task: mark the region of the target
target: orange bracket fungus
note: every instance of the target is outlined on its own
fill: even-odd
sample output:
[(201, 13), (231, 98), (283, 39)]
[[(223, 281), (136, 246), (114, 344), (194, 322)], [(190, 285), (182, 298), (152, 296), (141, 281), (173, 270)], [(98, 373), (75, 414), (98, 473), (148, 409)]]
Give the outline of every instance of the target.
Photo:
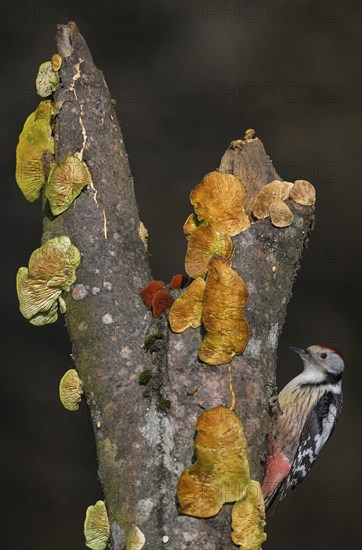
[(155, 280), (147, 284), (141, 291), (141, 297), (144, 303), (148, 308), (152, 308), (152, 302), (155, 295), (159, 290), (165, 289), (165, 285), (164, 285), (163, 281), (159, 281)]
[(215, 365), (229, 363), (235, 355), (241, 354), (244, 350), (248, 341), (249, 331), (248, 324), (244, 316), (242, 309), (245, 305), (248, 298), (248, 292), (245, 282), (232, 268), (230, 262), (220, 257), (214, 257), (210, 263), (206, 281), (203, 305), (202, 320), (207, 333), (199, 349), (199, 358), (204, 362), (210, 365)]
[(154, 296), (152, 302), (152, 312), (154, 317), (159, 317), (163, 313), (169, 309), (172, 305), (174, 301), (172, 297), (167, 289), (160, 289)]
[(264, 185), (254, 200), (252, 207), (252, 213), (257, 220), (265, 218), (269, 216), (269, 210), (272, 203), (278, 199), (283, 201), (288, 198), (290, 191), (294, 184), (284, 181), (275, 180), (265, 185)]
[(62, 161), (60, 165), (54, 165), (50, 173), (45, 189), (45, 194), (50, 204), (51, 210), (53, 215), (58, 215), (67, 210), (85, 186), (90, 185), (92, 182), (90, 174), (85, 163), (76, 156), (68, 156)]
[(85, 545), (92, 550), (105, 550), (110, 533), (110, 528), (105, 503), (99, 500), (96, 504), (88, 507), (86, 513), (86, 518), (84, 524)]
[(170, 289), (181, 289), (184, 283), (184, 276), (181, 274), (177, 274), (173, 276), (169, 284)]
[(50, 114), (42, 102), (36, 111), (27, 118), (20, 136), (16, 151), (16, 180), (18, 185), (25, 197), (30, 202), (35, 201), (39, 196), (46, 179), (42, 160), (43, 154), (49, 153), (54, 154), (54, 141), (50, 124)]
[(146, 541), (145, 537), (143, 533), (137, 526), (133, 526), (129, 533), (129, 534), (126, 541), (126, 550), (140, 550), (143, 548)]
[(33, 252), (30, 258), (28, 268), (22, 267), (18, 270), (17, 279), (17, 290), (19, 301), (20, 311), (31, 324), (38, 325), (50, 324), (56, 321), (58, 316), (58, 300), (62, 312), (66, 311), (64, 301), (60, 300), (62, 291), (69, 291), (76, 278), (75, 271), (80, 262), (80, 252), (71, 242), (68, 237), (63, 236), (51, 239), (38, 249)]
[(263, 495), (260, 485), (257, 481), (251, 480), (246, 489), (244, 497), (233, 505), (232, 512), (232, 527), (233, 531), (231, 537), (233, 542), (243, 550), (260, 550), (262, 544), (267, 538), (264, 532), (265, 520), (265, 512)]
[(188, 275), (193, 278), (204, 275), (207, 272), (210, 259), (215, 255), (220, 255), (228, 259), (231, 257), (233, 247), (231, 239), (227, 234), (223, 234), (216, 230), (212, 225), (205, 224), (200, 226), (191, 233), (188, 240), (188, 246), (185, 261), (185, 269)]
[(190, 200), (193, 205), (199, 221), (203, 220), (208, 223), (221, 232), (230, 236), (234, 236), (248, 228), (250, 224), (249, 219), (245, 211), (245, 198), (246, 196), (244, 187), (238, 178), (231, 174), (214, 171), (205, 175), (200, 184), (197, 185), (190, 194)]
[(147, 307), (151, 309), (154, 317), (159, 317), (162, 313), (166, 311), (170, 308), (174, 301), (168, 290), (167, 290), (163, 281), (152, 281), (144, 287), (141, 291), (141, 297), (144, 303)]
[(309, 182), (305, 180), (296, 180), (290, 192), (290, 198), (296, 203), (301, 205), (312, 206), (316, 203), (316, 194), (314, 186)]
[(204, 292), (206, 283), (204, 279), (198, 276), (177, 299), (173, 304), (170, 310), (169, 319), (170, 325), (173, 332), (178, 333), (185, 331), (188, 327), (196, 328), (201, 325), (202, 307)]
[(79, 409), (79, 407), (83, 393), (81, 381), (76, 370), (74, 369), (70, 369), (65, 373), (60, 382), (59, 387), (59, 394), (61, 402), (66, 409), (71, 411), (75, 411)]
[(181, 513), (202, 518), (208, 518), (217, 514), (221, 509), (224, 503), (237, 501), (241, 499), (250, 480), (249, 466), (247, 456), (247, 444), (241, 422), (234, 412), (224, 407), (220, 406), (213, 409), (207, 410), (201, 414), (197, 421), (196, 428), (195, 448), (197, 453), (197, 461), (188, 469), (183, 472), (179, 480), (177, 492)]
[(53, 66), (60, 63), (55, 63), (52, 61), (47, 61), (40, 65), (36, 79), (36, 89), (39, 96), (43, 98), (49, 97), (54, 92), (57, 90), (60, 84), (59, 76), (57, 71), (59, 70), (60, 66), (54, 70)]

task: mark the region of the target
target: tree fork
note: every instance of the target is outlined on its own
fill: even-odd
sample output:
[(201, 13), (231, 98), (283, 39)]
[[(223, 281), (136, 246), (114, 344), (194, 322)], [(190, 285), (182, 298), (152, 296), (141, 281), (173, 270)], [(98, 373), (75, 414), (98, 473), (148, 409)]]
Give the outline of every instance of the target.
[[(70, 23), (58, 26), (57, 47), (62, 58), (61, 87), (54, 97), (60, 108), (56, 120), (57, 148), (55, 161), (60, 162), (68, 155), (81, 151), (92, 177), (93, 187), (87, 187), (68, 210), (59, 216), (52, 216), (48, 204), (44, 204), (43, 242), (56, 236), (67, 235), (83, 256), (77, 272), (77, 286), (65, 298), (67, 306), (66, 322), (72, 343), (73, 358), (83, 384), (95, 432), (100, 478), (104, 492), (111, 528), (110, 548), (122, 550), (130, 527), (136, 524), (146, 535), (145, 549), (154, 550), (165, 546), (161, 539), (167, 535), (170, 548), (181, 550), (186, 548), (211, 550), (235, 548), (230, 539), (230, 505), (226, 505), (217, 517), (206, 520), (178, 515), (175, 489), (183, 468), (190, 466), (194, 448), (195, 423), (202, 410), (231, 403), (230, 373), (227, 365), (211, 367), (198, 361), (197, 354), (202, 337), (200, 329), (174, 335), (168, 328), (166, 316), (155, 320), (140, 299), (140, 289), (152, 280), (126, 152), (110, 94), (101, 71), (96, 68), (87, 46), (76, 25)], [(250, 327), (250, 339), (244, 353), (232, 361), (232, 388), (236, 397), (235, 410), (242, 420), (249, 446), (248, 452), (252, 478), (261, 481), (263, 474), (269, 418), (267, 411), (268, 397), (267, 383), (275, 381), (277, 346), (304, 243), (313, 221), (314, 209), (291, 204), (294, 220), (290, 227), (282, 229), (274, 228), (268, 219), (254, 223), (249, 229), (234, 237), (233, 268), (245, 279), (250, 295), (244, 312)], [(226, 151), (219, 169), (237, 175), (246, 186), (249, 202), (264, 184), (279, 178), (259, 139), (248, 141)], [(145, 386), (139, 385), (139, 375), (146, 370), (150, 370), (151, 378), (145, 394)], [(145, 347), (145, 339), (157, 335), (153, 344)]]

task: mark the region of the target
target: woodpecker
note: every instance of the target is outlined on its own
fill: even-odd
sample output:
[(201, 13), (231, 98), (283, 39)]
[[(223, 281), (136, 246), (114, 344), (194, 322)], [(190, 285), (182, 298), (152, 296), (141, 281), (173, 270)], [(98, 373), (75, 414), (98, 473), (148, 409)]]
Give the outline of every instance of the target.
[(341, 412), (342, 406), (342, 398), (341, 381), (344, 368), (344, 361), (340, 352), (328, 346), (314, 345), (304, 349), (291, 347), (303, 360), (304, 371), (288, 383), (278, 395), (278, 406), (274, 408), (271, 430), (268, 440), (268, 451), (266, 471), (262, 486), (266, 509), (274, 502), (278, 504), (284, 499), (288, 491), (295, 488), (309, 472), (321, 449), (333, 432)]

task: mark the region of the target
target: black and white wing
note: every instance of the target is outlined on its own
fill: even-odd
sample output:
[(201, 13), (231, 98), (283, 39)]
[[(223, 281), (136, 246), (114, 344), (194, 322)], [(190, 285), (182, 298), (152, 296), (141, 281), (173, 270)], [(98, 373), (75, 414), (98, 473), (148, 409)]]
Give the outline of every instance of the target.
[(288, 491), (295, 488), (304, 478), (309, 472), (321, 449), (333, 432), (338, 421), (342, 407), (342, 393), (337, 394), (332, 392), (327, 392), (318, 400), (315, 406), (309, 415), (302, 431), (298, 448), (292, 464), (290, 472), (281, 485), (280, 490), (276, 496), (279, 504), (284, 499)]

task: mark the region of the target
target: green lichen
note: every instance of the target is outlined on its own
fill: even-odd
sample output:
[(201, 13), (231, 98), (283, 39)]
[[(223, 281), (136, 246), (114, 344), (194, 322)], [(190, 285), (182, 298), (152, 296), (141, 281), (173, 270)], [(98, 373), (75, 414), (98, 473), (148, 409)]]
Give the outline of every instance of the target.
[(147, 352), (148, 351), (154, 342), (158, 340), (163, 339), (164, 335), (161, 333), (155, 333), (153, 334), (152, 334), (147, 337), (146, 338), (144, 342), (144, 348)]
[(159, 402), (159, 409), (164, 410), (169, 410), (171, 407), (171, 401), (167, 399), (163, 398), (161, 398)]
[(139, 384), (142, 385), (146, 385), (148, 384), (150, 380), (152, 375), (150, 370), (146, 369), (140, 373), (139, 378)]
[(60, 82), (58, 72), (53, 70), (51, 61), (48, 61), (40, 65), (36, 79), (36, 88), (37, 92), (40, 97), (44, 98), (48, 97), (59, 88)]

